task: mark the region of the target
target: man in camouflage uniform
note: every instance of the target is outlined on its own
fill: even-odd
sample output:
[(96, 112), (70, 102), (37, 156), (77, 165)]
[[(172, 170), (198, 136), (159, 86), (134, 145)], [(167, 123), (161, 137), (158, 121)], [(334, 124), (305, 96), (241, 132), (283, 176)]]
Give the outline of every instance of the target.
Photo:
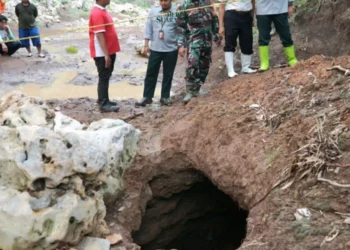
[[(186, 70), (186, 86), (187, 94), (183, 101), (186, 105), (193, 97), (198, 97), (201, 85), (203, 85), (207, 77), (211, 63), (212, 45), (212, 41), (216, 42), (217, 45), (220, 46), (221, 40), (218, 33), (219, 29), (219, 24), (217, 15), (216, 15), (214, 7), (201, 8), (201, 7), (211, 5), (211, 0), (184, 0), (184, 2), (178, 9), (180, 12), (177, 21), (178, 28), (177, 28), (179, 55), (182, 57), (187, 53), (188, 66)], [(200, 8), (188, 11), (183, 10), (198, 8)]]

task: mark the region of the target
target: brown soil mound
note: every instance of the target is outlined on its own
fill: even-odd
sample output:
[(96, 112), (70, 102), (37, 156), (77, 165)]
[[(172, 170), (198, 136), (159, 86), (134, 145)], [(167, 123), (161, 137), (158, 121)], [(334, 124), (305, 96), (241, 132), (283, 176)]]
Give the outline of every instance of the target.
[(346, 0), (324, 0), (320, 1), (316, 0), (309, 0), (305, 6), (300, 7), (296, 19), (297, 26), (294, 30), (297, 36), (298, 55), (304, 59), (316, 54), (322, 54), (330, 56), (350, 55), (350, 1)]
[[(133, 239), (145, 249), (169, 248), (192, 249), (183, 242), (191, 242), (183, 235), (193, 235), (193, 244), (206, 243), (201, 249), (235, 249), (246, 236), (241, 249), (277, 250), (286, 249), (350, 249), (349, 226), (343, 222), (350, 210), (350, 204), (347, 198), (349, 189), (335, 186), (316, 179), (320, 171), (323, 177), (341, 183), (350, 183), (350, 78), (337, 70), (327, 71), (330, 66), (337, 64), (350, 69), (350, 57), (340, 57), (333, 61), (317, 56), (298, 64), (295, 68), (276, 69), (262, 74), (244, 75), (219, 84), (213, 84), (210, 92), (184, 106), (177, 100), (171, 108), (144, 108), (144, 115), (129, 121), (144, 133), (139, 144), (140, 150), (134, 165), (126, 174), (126, 192), (117, 202), (107, 201), (109, 209), (108, 217), (112, 230), (123, 231), (126, 249), (135, 249), (133, 245), (128, 245)], [(134, 111), (130, 102), (123, 104), (123, 112), (119, 114), (100, 115), (91, 107), (93, 100), (82, 100), (51, 101), (52, 106), (60, 105), (61, 111), (82, 121), (88, 122), (105, 117), (116, 118), (125, 117)], [(304, 206), (311, 211), (311, 219), (296, 220), (293, 214)], [(212, 225), (218, 225), (237, 237), (224, 238), (224, 232), (214, 235), (219, 230)], [(300, 177), (288, 189), (281, 188), (296, 176)], [(339, 233), (335, 239), (325, 242), (335, 233)], [(230, 217), (234, 221), (236, 228), (228, 222)], [(208, 248), (209, 243), (215, 243), (215, 248)], [(244, 222), (249, 210), (246, 230)], [(227, 196), (235, 203), (227, 202)], [(197, 186), (202, 183), (208, 183), (202, 187)], [(210, 222), (209, 217), (216, 219)], [(207, 194), (203, 200), (203, 193)]]

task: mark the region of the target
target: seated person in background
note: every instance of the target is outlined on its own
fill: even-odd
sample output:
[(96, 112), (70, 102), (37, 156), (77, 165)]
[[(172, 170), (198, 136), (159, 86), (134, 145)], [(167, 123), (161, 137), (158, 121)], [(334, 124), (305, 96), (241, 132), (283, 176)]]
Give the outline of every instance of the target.
[(9, 42), (5, 43), (6, 41), (15, 39), (13, 33), (12, 33), (10, 28), (7, 24), (7, 20), (8, 20), (5, 16), (1, 15), (0, 16), (0, 55), (1, 55), (5, 54), (10, 56), (16, 52), (21, 46), (21, 43), (18, 41)]

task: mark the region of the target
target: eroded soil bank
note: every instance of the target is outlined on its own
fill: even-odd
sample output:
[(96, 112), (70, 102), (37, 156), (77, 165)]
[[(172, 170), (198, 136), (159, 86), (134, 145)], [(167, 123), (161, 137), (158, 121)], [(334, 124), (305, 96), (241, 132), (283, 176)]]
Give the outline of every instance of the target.
[[(28, 86), (48, 86), (55, 82), (55, 73), (64, 73), (64, 84), (60, 81), (57, 89), (50, 91), (37, 88), (45, 94), (50, 106), (86, 124), (104, 118), (123, 118), (142, 131), (138, 154), (133, 166), (125, 174), (125, 193), (117, 200), (105, 200), (108, 207), (107, 220), (112, 232), (121, 232), (124, 238), (123, 243), (113, 249), (137, 249), (133, 242), (137, 243), (146, 249), (169, 248), (194, 249), (191, 244), (216, 247), (220, 249), (235, 249), (244, 240), (239, 249), (279, 250), (284, 249), (350, 249), (349, 225), (343, 222), (350, 214), (349, 188), (327, 183), (316, 177), (321, 171), (322, 177), (343, 184), (350, 183), (349, 163), (350, 159), (350, 112), (349, 77), (335, 70), (326, 70), (335, 64), (350, 69), (350, 57), (333, 58), (324, 56), (316, 56), (302, 62), (294, 68), (275, 69), (262, 74), (240, 76), (232, 80), (222, 82), (226, 77), (221, 53), (214, 53), (210, 77), (204, 93), (184, 107), (180, 101), (184, 93), (182, 86), (185, 61), (180, 59), (176, 76), (172, 108), (161, 107), (157, 104), (141, 109), (134, 109), (135, 98), (142, 95), (134, 89), (125, 96), (119, 95), (121, 88), (117, 87), (118, 99), (126, 99), (121, 102), (121, 112), (116, 114), (100, 114), (95, 106), (95, 97), (85, 98), (55, 96), (55, 91), (65, 84), (80, 88), (72, 91), (87, 97), (84, 91), (89, 87), (92, 94), (96, 84), (96, 76), (92, 70), (94, 65), (88, 61), (85, 33), (73, 39), (64, 35), (62, 40), (50, 40), (46, 46), (50, 55), (43, 61), (18, 57), (11, 62), (6, 58), (0, 63), (2, 91)], [(339, 36), (345, 37), (338, 46), (326, 42), (338, 39), (323, 39), (326, 33), (320, 39), (315, 35), (305, 36), (309, 31), (294, 29), (299, 58), (307, 58), (314, 54), (339, 55), (348, 51), (344, 43), (347, 31), (343, 26), (348, 16), (336, 15), (340, 10), (339, 3), (348, 4), (344, 1), (324, 1), (334, 12), (322, 7), (318, 12), (325, 14), (342, 27)], [(136, 77), (129, 73), (139, 69), (144, 69), (146, 64), (144, 58), (132, 63), (135, 41), (141, 38), (142, 28), (122, 29), (121, 39), (128, 45), (122, 58), (124, 63), (118, 66), (119, 74), (114, 75), (113, 84), (142, 83), (142, 72), (137, 71)], [(275, 35), (272, 44), (272, 64), (283, 63), (279, 41)], [(310, 220), (296, 220), (294, 214), (298, 208), (308, 208), (312, 214)], [(76, 55), (65, 55), (64, 48), (71, 45), (85, 47)], [(297, 24), (304, 28), (309, 20), (306, 16)], [(215, 220), (221, 229), (214, 228), (211, 220)], [(234, 237), (225, 237), (225, 232), (233, 232)], [(143, 115), (131, 119), (136, 112)], [(193, 242), (185, 238), (189, 233)], [(315, 36), (319, 41), (309, 42)], [(314, 32), (324, 29), (319, 26)], [(205, 228), (202, 232), (195, 228)]]
[[(216, 187), (249, 213), (247, 221), (247, 235), (240, 249), (347, 249), (349, 245), (349, 225), (344, 223), (344, 214), (349, 213), (348, 188), (341, 188), (318, 180), (316, 175), (321, 169), (323, 177), (341, 183), (349, 183), (350, 142), (349, 125), (350, 127), (349, 77), (335, 70), (327, 71), (332, 65), (339, 65), (350, 69), (350, 57), (342, 57), (334, 59), (315, 56), (293, 68), (276, 69), (265, 73), (251, 76), (244, 76), (208, 87), (209, 93), (190, 102), (187, 106), (183, 106), (180, 101), (181, 96), (175, 98), (175, 104), (169, 108), (155, 108), (133, 109), (132, 101), (124, 102), (124, 112), (111, 115), (96, 114), (90, 110), (95, 100), (89, 99), (54, 101), (49, 102), (52, 107), (60, 107), (61, 111), (83, 122), (89, 123), (102, 117), (123, 118), (135, 112), (143, 112), (143, 115), (129, 121), (142, 131), (142, 138), (139, 144), (139, 152), (134, 165), (126, 172), (125, 195), (115, 203), (107, 201), (109, 212), (107, 218), (113, 230), (121, 231), (131, 243), (135, 234), (150, 217), (147, 206), (156, 208), (159, 197), (169, 198), (191, 188), (197, 174), (181, 177), (176, 177), (187, 171), (197, 171), (202, 174)], [(294, 216), (296, 209), (307, 207), (313, 213), (310, 220), (296, 220)], [(331, 232), (339, 232), (335, 240), (322, 244)], [(293, 177), (298, 177), (290, 187), (282, 189)], [(315, 143), (318, 149), (315, 153), (312, 147)], [(176, 204), (172, 200), (165, 207)], [(157, 241), (165, 238), (149, 237)], [(327, 143), (334, 140), (335, 147)], [(319, 159), (323, 163), (319, 165), (315, 159)], [(317, 170), (314, 166), (321, 166)]]

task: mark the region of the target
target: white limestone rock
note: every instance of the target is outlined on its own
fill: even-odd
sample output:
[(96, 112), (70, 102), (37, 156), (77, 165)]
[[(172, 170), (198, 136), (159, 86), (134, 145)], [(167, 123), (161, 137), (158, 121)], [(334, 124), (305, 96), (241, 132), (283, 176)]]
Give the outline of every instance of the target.
[(40, 100), (35, 98), (27, 97), (20, 93), (12, 93), (0, 100), (0, 157), (0, 250), (45, 249), (54, 249), (56, 242), (64, 242), (76, 244), (87, 234), (100, 237), (108, 232), (104, 219), (105, 213), (105, 207), (102, 197), (108, 195), (116, 198), (122, 187), (123, 172), (130, 167), (137, 150), (137, 144), (140, 132), (131, 125), (119, 120), (104, 119), (93, 123), (85, 130), (79, 122), (60, 113), (55, 113)]
[(85, 237), (79, 245), (78, 248), (78, 250), (109, 250), (110, 248), (110, 244), (108, 240), (97, 238), (89, 237)]
[(79, 122), (78, 121), (67, 116), (62, 114), (61, 112), (56, 112), (55, 118), (54, 121), (55, 124), (54, 129), (55, 132), (65, 130), (69, 131), (74, 130), (81, 130), (83, 129), (83, 125)]
[(43, 101), (38, 98), (30, 97), (26, 96), (20, 92), (14, 92), (6, 95), (1, 99), (0, 104), (0, 125), (4, 125), (12, 127), (27, 125), (32, 125), (45, 126), (52, 127), (55, 115), (54, 111), (49, 109)]
[(80, 196), (69, 191), (60, 197), (56, 198), (50, 197), (52, 205), (49, 206), (39, 211), (34, 211), (32, 206), (36, 199), (27, 192), (22, 192), (6, 187), (0, 187), (0, 221), (2, 226), (0, 228), (0, 248), (4, 250), (21, 249), (53, 249), (57, 247), (58, 241), (74, 244), (78, 244), (81, 238), (88, 232), (93, 232), (93, 228), (97, 226), (97, 224), (102, 223), (106, 212), (101, 196), (89, 197), (83, 200)]

